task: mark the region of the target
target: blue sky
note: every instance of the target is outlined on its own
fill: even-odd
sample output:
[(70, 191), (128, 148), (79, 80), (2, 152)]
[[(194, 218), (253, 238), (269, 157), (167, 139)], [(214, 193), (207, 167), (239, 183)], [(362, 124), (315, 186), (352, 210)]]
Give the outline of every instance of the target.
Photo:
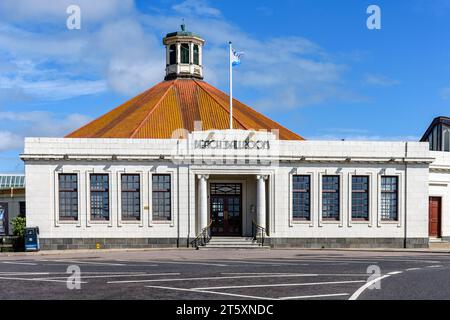
[[(401, 140), (418, 140), (434, 116), (450, 115), (450, 4), (450, 0), (341, 1), (325, 0), (232, 1), (228, 0), (165, 0), (143, 1), (121, 0), (2, 0), (0, 4), (0, 167), (0, 172), (22, 172), (24, 167), (18, 157), (23, 149), (23, 136), (63, 136), (162, 80), (164, 73), (164, 52), (161, 39), (166, 33), (177, 30), (183, 17), (188, 29), (202, 35), (207, 41), (204, 53), (205, 80), (225, 91), (228, 83), (227, 62), (227, 41), (233, 41), (237, 49), (246, 53), (241, 66), (235, 70), (235, 97), (308, 139)], [(82, 30), (67, 30), (66, 25), (66, 7), (77, 3), (81, 8)], [(366, 26), (367, 8), (371, 3), (381, 7), (382, 30), (368, 30)]]

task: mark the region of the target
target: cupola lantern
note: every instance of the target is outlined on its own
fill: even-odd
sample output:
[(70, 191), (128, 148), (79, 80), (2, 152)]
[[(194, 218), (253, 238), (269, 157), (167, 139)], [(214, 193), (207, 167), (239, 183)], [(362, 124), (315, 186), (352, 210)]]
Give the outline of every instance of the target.
[(162, 43), (166, 46), (166, 73), (165, 80), (170, 80), (178, 78), (192, 78), (203, 79), (203, 72), (202, 53), (205, 40), (191, 32), (186, 31), (186, 25), (183, 23), (180, 31), (167, 34)]

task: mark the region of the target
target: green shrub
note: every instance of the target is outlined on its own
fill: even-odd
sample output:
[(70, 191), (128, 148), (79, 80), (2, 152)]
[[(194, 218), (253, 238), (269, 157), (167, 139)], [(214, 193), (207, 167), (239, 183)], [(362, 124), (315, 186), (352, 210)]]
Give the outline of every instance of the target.
[(17, 217), (12, 220), (13, 230), (13, 234), (16, 236), (23, 238), (25, 234), (26, 222), (26, 218), (22, 217)]

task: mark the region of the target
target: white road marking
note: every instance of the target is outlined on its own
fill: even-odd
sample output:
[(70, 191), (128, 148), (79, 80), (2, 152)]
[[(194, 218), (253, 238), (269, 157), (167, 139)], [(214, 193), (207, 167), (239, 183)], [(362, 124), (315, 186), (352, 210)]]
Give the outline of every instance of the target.
[(274, 287), (278, 287), (301, 286), (308, 286), (323, 285), (340, 284), (357, 283), (361, 283), (366, 281), (364, 280), (351, 280), (349, 281), (343, 281), (323, 282), (301, 283), (278, 284), (273, 284), (253, 285), (249, 285), (229, 286), (207, 287), (193, 288), (193, 290), (207, 290), (211, 289), (215, 290), (220, 289), (228, 289), (251, 288), (255, 288)]
[[(247, 273), (249, 272), (243, 273), (238, 273), (240, 272), (236, 273), (220, 273), (223, 275), (278, 275), (282, 276), (282, 275), (287, 277), (291, 275), (295, 275), (296, 274), (288, 273)], [(310, 274), (310, 276), (338, 276), (359, 277), (367, 277), (368, 275), (367, 273), (364, 273), (360, 274)]]
[(262, 297), (256, 296), (244, 295), (228, 293), (211, 291), (202, 290), (198, 290), (182, 288), (165, 287), (161, 286), (146, 286), (149, 288), (165, 289), (166, 290), (185, 291), (195, 293), (204, 293), (221, 295), (237, 297), (249, 299), (266, 300), (277, 300), (273, 298)]
[(388, 275), (395, 275), (403, 273), (403, 271), (396, 271), (392, 272), (389, 272)]
[(430, 266), (426, 266), (429, 268), (439, 268), (443, 266), (441, 265), (434, 265)]
[[(29, 281), (33, 281), (40, 282), (38, 281), (45, 282), (60, 282), (65, 283), (68, 281), (66, 280), (59, 280), (43, 278), (24, 278), (10, 277), (6, 277), (0, 276), (0, 280), (10, 280)], [(84, 282), (80, 281), (78, 283), (86, 283), (88, 282)]]
[(368, 288), (377, 282), (382, 280), (383, 279), (390, 277), (392, 275), (386, 274), (388, 275), (381, 276), (372, 280), (368, 282), (357, 290), (353, 294), (349, 299), (350, 300), (357, 300), (360, 295)]
[(315, 298), (330, 297), (343, 296), (347, 296), (350, 294), (346, 293), (338, 293), (336, 294), (328, 294), (312, 295), (302, 296), (284, 297), (277, 298), (280, 300), (286, 300), (303, 299), (310, 299)]
[(0, 276), (12, 276), (29, 275), (50, 275), (50, 273), (48, 272), (0, 272)]
[(6, 261), (1, 262), (4, 264), (20, 265), (26, 265), (37, 266), (37, 264), (36, 263), (22, 262), (16, 262)]
[[(150, 261), (146, 260), (141, 262), (147, 262), (161, 264), (180, 264), (197, 265), (216, 266), (223, 267), (227, 267), (228, 265), (224, 264), (210, 263), (204, 262), (200, 262), (180, 261), (160, 261), (156, 260), (154, 261)], [(120, 260), (116, 260), (114, 261), (127, 262), (140, 262), (138, 261), (134, 261)]]
[(46, 260), (46, 261), (62, 263), (77, 264), (83, 264), (96, 265), (103, 266), (101, 265), (108, 266), (128, 266), (125, 264), (111, 263), (101, 262), (87, 261), (69, 260)]
[(419, 270), (422, 268), (410, 268), (406, 269), (406, 271), (410, 271)]
[(110, 284), (121, 283), (129, 283), (152, 282), (166, 282), (187, 281), (210, 280), (236, 279), (253, 278), (265, 278), (272, 277), (270, 278), (285, 277), (310, 277), (319, 276), (316, 274), (296, 274), (292, 275), (255, 275), (241, 276), (209, 277), (187, 278), (183, 278), (161, 279), (155, 279), (135, 280), (113, 281), (106, 282)]
[[(166, 273), (154, 274), (142, 273), (140, 274), (119, 274), (99, 275), (85, 276), (81, 275), (82, 280), (83, 279), (88, 279), (93, 278), (91, 279), (100, 278), (107, 278), (126, 277), (134, 277), (153, 276), (160, 276), (171, 275), (175, 276), (176, 275), (180, 275), (180, 273)], [(68, 277), (49, 277), (46, 279), (63, 279)]]
[(214, 260), (220, 262), (225, 262), (225, 263), (229, 262), (234, 263), (248, 264), (263, 265), (269, 265), (273, 266), (282, 265), (299, 265), (294, 263), (290, 263), (278, 262), (279, 263), (271, 262), (261, 262), (242, 260)]

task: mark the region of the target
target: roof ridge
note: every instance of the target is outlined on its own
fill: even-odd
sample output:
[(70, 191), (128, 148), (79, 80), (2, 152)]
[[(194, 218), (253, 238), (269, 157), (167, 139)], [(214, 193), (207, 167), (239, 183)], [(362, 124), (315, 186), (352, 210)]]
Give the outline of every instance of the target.
[[(209, 96), (217, 103), (218, 103), (220, 107), (221, 107), (227, 112), (230, 114), (231, 112), (229, 109), (230, 106), (226, 107), (214, 96), (208, 91), (195, 79), (193, 79), (201, 89), (203, 91)], [(238, 119), (233, 115), (233, 120), (234, 120), (240, 124), (243, 128), (247, 130), (249, 129), (248, 126), (246, 126)], [(234, 97), (233, 100), (235, 100)]]
[(164, 93), (154, 106), (148, 113), (141, 122), (132, 133), (130, 137), (133, 138), (134, 138), (137, 133), (143, 126), (147, 121), (153, 113), (165, 98), (169, 92), (174, 86), (174, 85), (177, 80), (176, 78), (175, 80), (173, 80), (171, 84)]

